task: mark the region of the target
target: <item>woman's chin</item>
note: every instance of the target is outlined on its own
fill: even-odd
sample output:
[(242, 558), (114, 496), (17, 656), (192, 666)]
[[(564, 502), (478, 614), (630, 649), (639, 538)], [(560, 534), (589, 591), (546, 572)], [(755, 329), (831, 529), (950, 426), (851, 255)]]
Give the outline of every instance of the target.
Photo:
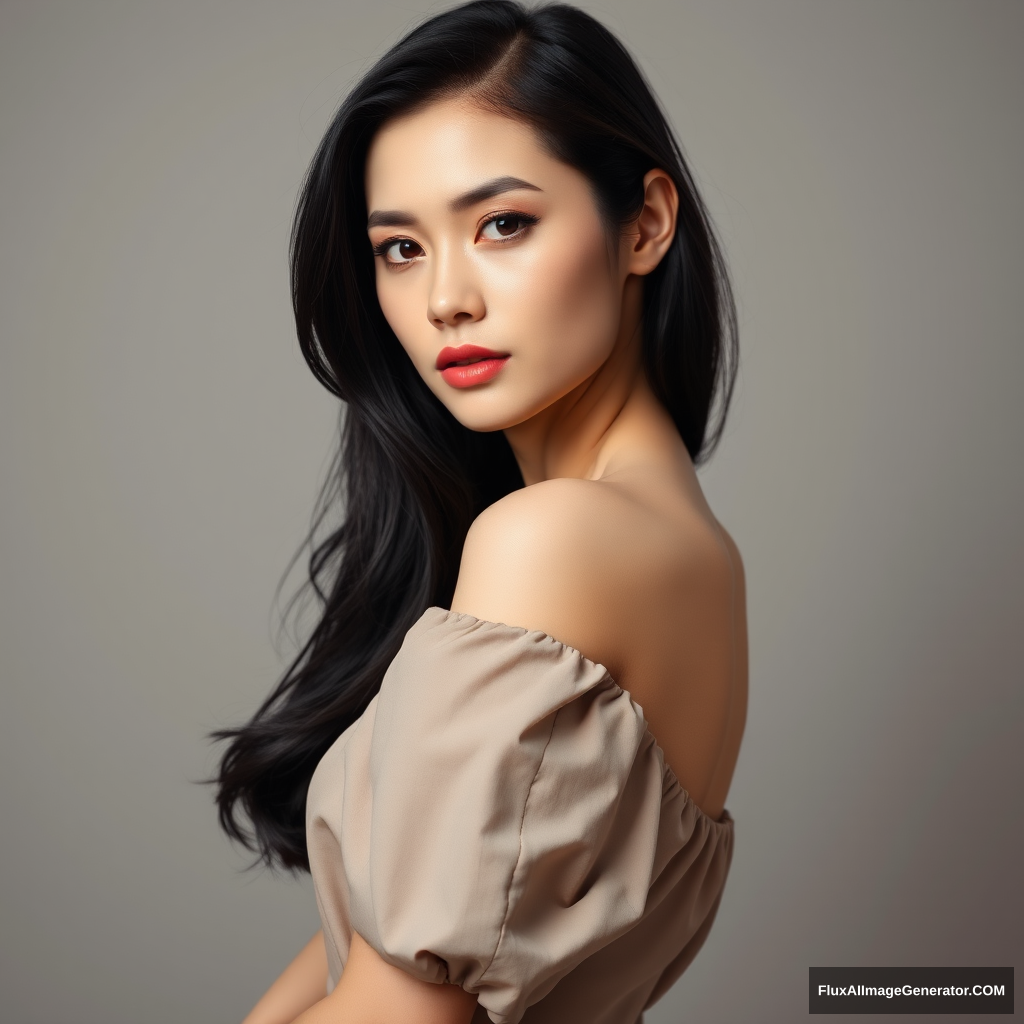
[(526, 415), (519, 416), (499, 415), (492, 413), (469, 413), (465, 410), (458, 410), (448, 406), (449, 410), (452, 414), (462, 425), (471, 430), (483, 433), (505, 430), (522, 422), (530, 416)]
[(511, 400), (510, 394), (499, 395), (491, 388), (489, 394), (485, 392), (486, 384), (477, 389), (466, 389), (457, 394), (447, 393), (436, 394), (451, 414), (466, 428), (479, 432), (491, 432), (508, 429), (529, 419), (543, 409), (547, 403), (542, 400)]

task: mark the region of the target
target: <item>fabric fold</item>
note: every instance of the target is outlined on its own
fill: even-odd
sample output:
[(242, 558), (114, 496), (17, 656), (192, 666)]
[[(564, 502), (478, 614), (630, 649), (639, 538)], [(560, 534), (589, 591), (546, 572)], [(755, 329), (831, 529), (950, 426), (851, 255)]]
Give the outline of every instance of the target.
[[(732, 852), (732, 819), (715, 822), (700, 813), (672, 775), (639, 707), (602, 667), (549, 635), (432, 607), (411, 628), (368, 709), (332, 746), (313, 775), (307, 801), (307, 831), (312, 875), (326, 938), (332, 986), (343, 969), (354, 930), (386, 960), (426, 981), (456, 983), (474, 994), (494, 1024), (578, 1020), (594, 1024), (629, 1024), (677, 978), (699, 948), (717, 908)], [(633, 993), (627, 1009), (621, 1007), (623, 993)]]

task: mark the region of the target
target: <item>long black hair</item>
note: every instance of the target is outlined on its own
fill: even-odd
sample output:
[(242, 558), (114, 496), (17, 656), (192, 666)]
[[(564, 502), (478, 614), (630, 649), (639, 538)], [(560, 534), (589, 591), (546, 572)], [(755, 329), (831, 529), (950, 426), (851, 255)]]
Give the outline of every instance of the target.
[[(475, 0), (429, 19), (393, 46), (357, 84), (336, 114), (312, 161), (300, 195), (291, 241), (291, 287), (299, 344), (315, 377), (345, 404), (339, 450), (320, 499), (309, 541), (309, 582), (322, 607), (322, 617), (281, 680), (247, 725), (213, 734), (229, 742), (219, 766), (217, 803), (222, 827), (267, 863), (308, 870), (304, 820), (306, 793), (312, 773), (326, 750), (369, 705), (405, 634), (429, 605), (449, 607), (467, 528), (486, 506), (524, 484), (503, 432), (475, 432), (461, 425), (425, 385), (387, 323), (378, 304), (364, 193), (365, 160), (372, 138), (387, 121), (443, 96), (467, 93), (484, 105), (532, 125), (552, 154), (587, 177), (611, 232), (633, 220), (644, 206), (644, 174), (657, 166), (673, 177), (680, 199), (675, 240), (655, 271), (644, 280), (643, 357), (649, 383), (673, 419), (694, 462), (703, 461), (717, 442), (731, 394), (736, 358), (735, 311), (724, 265), (707, 213), (667, 120), (633, 59), (611, 33), (586, 13), (562, 3), (528, 9), (513, 0)], [(334, 508), (343, 509), (340, 523), (316, 540)]]

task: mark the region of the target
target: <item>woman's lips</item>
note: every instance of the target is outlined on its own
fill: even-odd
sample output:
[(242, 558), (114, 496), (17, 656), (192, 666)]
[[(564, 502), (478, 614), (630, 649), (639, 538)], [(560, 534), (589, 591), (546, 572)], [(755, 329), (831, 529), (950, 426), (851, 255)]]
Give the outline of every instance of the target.
[(502, 368), (509, 357), (508, 353), (500, 353), (475, 345), (464, 345), (456, 348), (450, 347), (443, 348), (436, 359), (435, 366), (441, 373), (442, 378), (451, 386), (461, 388), (483, 383), (493, 378)]

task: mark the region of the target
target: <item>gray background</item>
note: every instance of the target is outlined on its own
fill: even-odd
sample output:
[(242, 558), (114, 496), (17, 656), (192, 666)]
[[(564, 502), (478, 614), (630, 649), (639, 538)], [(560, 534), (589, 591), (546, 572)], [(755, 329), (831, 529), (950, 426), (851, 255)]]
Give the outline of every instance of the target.
[[(726, 441), (703, 477), (714, 507), (742, 546), (748, 570), (752, 669), (749, 726), (729, 804), (738, 822), (738, 850), (719, 920), (705, 950), (649, 1022), (784, 1022), (805, 1016), (808, 965), (1022, 964), (1021, 653), (1024, 500), (1022, 372), (1024, 5), (980, 0), (667, 2), (606, 0), (588, 5), (636, 51), (674, 120), (725, 239), (740, 301), (744, 363)], [(274, 587), (304, 532), (334, 431), (335, 407), (305, 369), (294, 342), (286, 282), (286, 237), (298, 182), (333, 108), (367, 62), (431, 8), (421, 2), (4, 2), (0, 8), (0, 469), (2, 473), (0, 1014), (23, 1023), (235, 1022), (318, 925), (309, 884), (240, 871), (245, 861), (218, 832), (208, 790), (192, 783), (214, 767), (205, 732), (245, 717), (278, 677), (292, 641), (275, 642)]]

